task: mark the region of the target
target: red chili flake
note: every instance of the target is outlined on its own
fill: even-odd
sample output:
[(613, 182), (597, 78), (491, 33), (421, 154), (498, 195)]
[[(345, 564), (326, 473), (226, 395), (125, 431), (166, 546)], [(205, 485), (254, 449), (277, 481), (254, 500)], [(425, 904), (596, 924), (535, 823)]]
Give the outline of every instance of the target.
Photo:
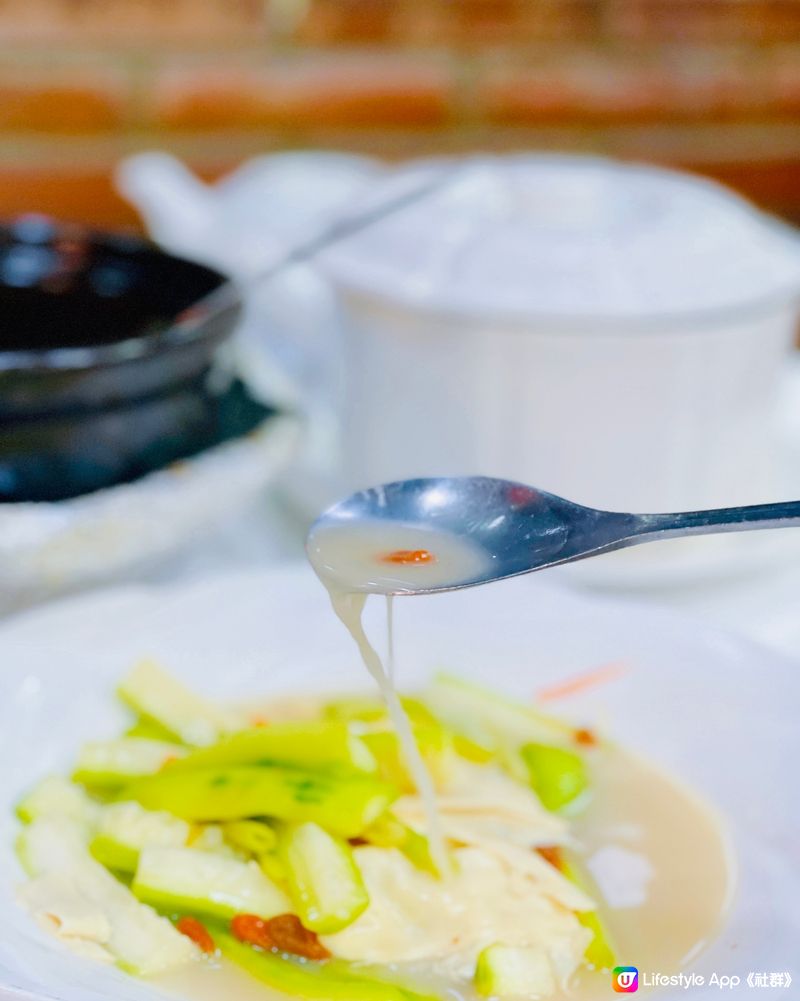
[(562, 851), (560, 846), (554, 845), (548, 846), (539, 846), (535, 849), (538, 854), (557, 869), (561, 870), (563, 865)]
[(268, 719), (262, 716), (256, 716), (251, 719), (252, 726), (257, 728), (266, 727), (270, 725)]
[(319, 940), (316, 934), (303, 926), (300, 920), (296, 915), (288, 913), (271, 918), (268, 923), (269, 933), (277, 948), (281, 951), (287, 952), (313, 960), (321, 960), (330, 958), (331, 954)]
[(176, 925), (178, 931), (193, 941), (204, 953), (213, 954), (216, 950), (214, 940), (204, 925), (198, 920), (191, 916), (184, 916), (179, 919)]
[(241, 941), (268, 950), (275, 948), (267, 923), (264, 919), (252, 914), (237, 914), (231, 921), (231, 930), (235, 937)]
[(163, 760), (161, 764), (161, 769), (165, 769), (173, 763), (179, 760), (177, 755), (171, 754), (166, 756)]
[(578, 728), (574, 734), (574, 738), (577, 744), (584, 746), (596, 746), (598, 742), (596, 734), (591, 730), (587, 728)]

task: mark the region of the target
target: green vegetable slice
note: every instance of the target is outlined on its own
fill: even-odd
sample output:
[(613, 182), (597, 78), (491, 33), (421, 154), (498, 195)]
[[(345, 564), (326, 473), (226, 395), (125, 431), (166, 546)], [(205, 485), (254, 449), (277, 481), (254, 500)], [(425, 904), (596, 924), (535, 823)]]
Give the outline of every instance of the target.
[(479, 954), (475, 977), (475, 986), (480, 994), (496, 998), (517, 997), (550, 997), (556, 992), (556, 981), (547, 953), (539, 947), (514, 947), (497, 943), (486, 948)]
[(242, 820), (240, 821), (231, 821), (222, 825), (222, 833), (226, 842), (238, 851), (251, 855), (257, 858), (276, 849), (278, 840), (275, 830), (265, 822), (253, 820)]
[[(585, 960), (598, 970), (612, 970), (617, 964), (617, 952), (611, 933), (598, 910), (576, 912), (576, 916), (582, 925), (592, 931), (593, 938), (585, 950)], [(564, 876), (595, 900), (600, 898), (600, 892), (578, 861), (569, 853), (562, 849), (559, 867)]]
[(145, 660), (138, 663), (123, 681), (118, 690), (119, 696), (144, 720), (153, 722), (182, 743), (192, 746), (205, 746), (213, 743), (226, 733), (244, 728), (246, 724), (243, 716), (233, 711), (220, 708), (195, 693), (152, 661)]
[(325, 703), (322, 714), (328, 719), (349, 722), (375, 723), (388, 719), (388, 712), (384, 703), (379, 699), (368, 696), (360, 696), (356, 695), (332, 700)]
[(167, 742), (174, 742), (175, 738), (174, 734), (153, 719), (142, 716), (138, 716), (135, 721), (125, 732), (122, 736), (159, 740)]
[(181, 771), (171, 768), (133, 784), (125, 790), (125, 798), (134, 799), (149, 809), (165, 809), (189, 821), (223, 821), (267, 816), (289, 821), (315, 821), (333, 833), (346, 838), (356, 837), (383, 812), (397, 794), (393, 788), (371, 777), (356, 775), (341, 776), (319, 774), (277, 766), (273, 767), (238, 767)]
[(96, 789), (116, 788), (136, 778), (156, 773), (167, 763), (178, 759), (186, 753), (185, 748), (175, 744), (147, 738), (125, 737), (116, 740), (92, 742), (82, 745), (73, 776), (74, 781)]
[(214, 940), (224, 955), (271, 988), (289, 995), (315, 1001), (441, 1001), (435, 995), (423, 994), (404, 986), (358, 974), (347, 964), (339, 961), (315, 962), (293, 960), (273, 953), (260, 950), (239, 941), (227, 932), (214, 932)]
[(188, 848), (169, 848), (153, 847), (142, 850), (131, 889), (137, 898), (167, 913), (175, 911), (229, 918), (239, 913), (250, 913), (266, 919), (292, 910), (289, 899), (264, 873), (257, 863), (241, 861)]
[(148, 811), (135, 802), (120, 802), (103, 808), (94, 838), (90, 844), (91, 854), (105, 866), (118, 872), (133, 873), (137, 868), (140, 852), (147, 847), (185, 847), (190, 831), (188, 823), (164, 811)]
[(348, 843), (331, 835), (317, 824), (309, 822), (290, 826), (282, 833), (279, 856), (284, 865), (290, 891), (302, 923), (311, 930), (321, 934), (332, 934), (348, 926), (365, 910), (369, 903), (369, 896)]
[(380, 847), (393, 847), (399, 849), (415, 867), (437, 877), (441, 875), (433, 859), (428, 838), (409, 827), (392, 814), (387, 812), (366, 829), (362, 836), (368, 843)]
[(27, 875), (33, 877), (56, 870), (67, 869), (88, 857), (88, 845), (91, 835), (92, 827), (83, 820), (56, 814), (48, 814), (34, 820), (20, 832), (15, 844), (17, 856)]
[[(376, 758), (379, 775), (387, 782), (407, 792), (415, 791), (415, 784), (407, 768), (397, 734), (391, 730), (381, 730), (364, 734), (362, 740)], [(412, 726), (415, 741), (436, 785), (444, 785), (452, 773), (453, 759), (452, 739), (443, 727), (424, 724)]]
[(16, 807), (16, 814), (23, 823), (30, 823), (44, 816), (53, 814), (94, 824), (100, 812), (100, 805), (91, 799), (82, 787), (61, 776), (49, 776), (37, 783), (19, 802)]
[(234, 765), (278, 764), (334, 772), (358, 771), (370, 774), (377, 772), (377, 764), (363, 740), (352, 732), (346, 723), (329, 722), (313, 723), (280, 723), (237, 732), (208, 747), (193, 752), (174, 766), (182, 770), (195, 768)]
[(486, 749), (501, 748), (531, 742), (538, 742), (561, 746), (571, 746), (574, 741), (575, 729), (567, 723), (531, 707), (522, 705), (480, 685), (446, 674), (438, 674), (423, 695), (424, 703), (437, 719), (450, 729)]
[(566, 748), (529, 742), (520, 749), (520, 756), (528, 770), (530, 783), (545, 807), (553, 812), (570, 804), (588, 788), (589, 781), (585, 762), (579, 754)]

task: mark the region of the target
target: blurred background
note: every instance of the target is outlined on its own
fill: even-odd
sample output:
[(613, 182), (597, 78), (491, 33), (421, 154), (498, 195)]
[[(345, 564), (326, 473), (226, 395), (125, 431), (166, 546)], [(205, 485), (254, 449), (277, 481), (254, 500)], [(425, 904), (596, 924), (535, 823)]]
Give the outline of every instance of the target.
[[(596, 506), (657, 510), (714, 506), (800, 496), (800, 374), (794, 359), (800, 297), (800, 0), (0, 0), (0, 220), (6, 220), (0, 250), (0, 611), (100, 581), (173, 575), (301, 556), (304, 529), (324, 505), (354, 487), (414, 474), (488, 473), (516, 478)], [(339, 255), (293, 269), (268, 287), (248, 291), (219, 328), (194, 336), (203, 311), (180, 312), (228, 278), (243, 282), (359, 204), (373, 185), (378, 203), (430, 158), (475, 159), (464, 184), (375, 227)], [(636, 589), (723, 577), (779, 563), (795, 549), (781, 542), (714, 540), (674, 546), (653, 557), (608, 556), (593, 581)], [(204, 267), (191, 270), (134, 242), (139, 234)]]
[(35, 209), (102, 226), (138, 226), (137, 215), (114, 192), (109, 176), (122, 155), (144, 148), (163, 147), (185, 159), (207, 179), (218, 176), (253, 154), (289, 148), (325, 147), (393, 158), (476, 150), (554, 149), (595, 152), (689, 168), (728, 182), (770, 210), (800, 220), (800, 3), (795, 0), (4, 0), (0, 6), (0, 214)]

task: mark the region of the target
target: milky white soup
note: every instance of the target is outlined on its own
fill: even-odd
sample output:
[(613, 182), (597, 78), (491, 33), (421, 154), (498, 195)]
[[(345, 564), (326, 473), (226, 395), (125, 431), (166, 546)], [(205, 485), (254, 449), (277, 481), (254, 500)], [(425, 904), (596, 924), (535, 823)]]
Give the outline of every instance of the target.
[(424, 588), (453, 585), (483, 577), (491, 558), (480, 546), (461, 536), (436, 529), (379, 520), (364, 519), (324, 526), (312, 532), (307, 544), (309, 558), (317, 574), (330, 591), (360, 593), (402, 593)]

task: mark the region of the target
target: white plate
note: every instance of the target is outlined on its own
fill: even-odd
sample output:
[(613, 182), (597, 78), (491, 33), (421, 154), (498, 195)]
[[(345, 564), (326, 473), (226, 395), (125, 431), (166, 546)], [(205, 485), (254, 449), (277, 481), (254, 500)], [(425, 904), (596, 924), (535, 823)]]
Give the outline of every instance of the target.
[[(397, 603), (400, 680), (413, 687), (433, 668), (446, 666), (523, 698), (564, 677), (613, 660), (630, 666), (620, 678), (563, 703), (575, 717), (596, 725), (669, 768), (707, 796), (728, 819), (740, 868), (740, 881), (730, 917), (720, 938), (697, 960), (694, 970), (746, 977), (749, 972), (789, 972), (800, 985), (797, 943), (800, 939), (800, 868), (797, 855), (800, 794), (797, 771), (800, 754), (800, 674), (795, 663), (740, 639), (632, 603), (577, 596), (536, 578), (521, 578), (488, 588)], [(145, 1001), (159, 997), (155, 990), (113, 969), (95, 966), (64, 953), (29, 922), (13, 903), (13, 885), (21, 877), (11, 847), (15, 826), (9, 814), (16, 797), (39, 775), (65, 766), (81, 739), (114, 734), (124, 718), (111, 696), (116, 680), (137, 656), (153, 654), (199, 689), (217, 697), (365, 685), (349, 639), (328, 608), (325, 594), (306, 568), (288, 571), (247, 573), (162, 589), (128, 588), (95, 593), (19, 617), (0, 628), (0, 983), (64, 1001)], [(692, 998), (719, 998), (718, 987), (693, 989)], [(371, 608), (371, 628), (379, 624), (380, 605)], [(663, 996), (685, 997), (681, 989)], [(635, 966), (635, 955), (621, 958)]]

